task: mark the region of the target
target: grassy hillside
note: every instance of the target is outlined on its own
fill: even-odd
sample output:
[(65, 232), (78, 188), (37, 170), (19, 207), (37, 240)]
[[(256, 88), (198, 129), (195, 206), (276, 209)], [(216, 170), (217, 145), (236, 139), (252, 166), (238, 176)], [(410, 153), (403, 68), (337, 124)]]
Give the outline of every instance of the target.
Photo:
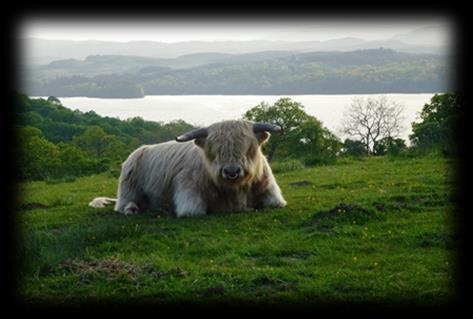
[(65, 303), (95, 300), (165, 303), (184, 301), (206, 302), (221, 301), (252, 303), (333, 302), (341, 301), (408, 302), (424, 304), (437, 304), (448, 299), (454, 291), (453, 279), (455, 236), (453, 221), (454, 205), (451, 200), (453, 163), (444, 159), (432, 158), (401, 160), (391, 160), (387, 158), (371, 158), (342, 164), (278, 173), (276, 177), (288, 202), (287, 208), (249, 213), (219, 214), (196, 218), (177, 219), (160, 212), (151, 212), (127, 217), (114, 212), (111, 207), (94, 210), (86, 205), (95, 196), (115, 196), (117, 179), (103, 174), (56, 184), (36, 182), (21, 185), (22, 193), (17, 213), (21, 231), (20, 248), (20, 293), (27, 302), (38, 303), (44, 302)]

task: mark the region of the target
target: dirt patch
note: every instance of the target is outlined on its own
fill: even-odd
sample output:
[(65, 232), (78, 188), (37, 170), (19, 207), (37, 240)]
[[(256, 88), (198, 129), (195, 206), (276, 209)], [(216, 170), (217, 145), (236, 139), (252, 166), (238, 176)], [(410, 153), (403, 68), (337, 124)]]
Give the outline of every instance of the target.
[(381, 212), (385, 212), (386, 211), (386, 207), (384, 203), (376, 203), (372, 205), (374, 206), (374, 208), (379, 211)]
[(439, 194), (434, 193), (424, 196), (412, 195), (408, 196), (404, 196), (400, 195), (387, 198), (384, 202), (377, 202), (372, 205), (378, 211), (382, 212), (386, 212), (406, 210), (419, 210), (420, 207), (436, 207), (441, 206), (448, 202), (448, 198)]
[(406, 206), (408, 201), (408, 199), (406, 197), (402, 196), (395, 196), (391, 198), (393, 204), (395, 208), (402, 208)]
[(87, 261), (81, 260), (76, 259), (66, 263), (62, 264), (59, 268), (64, 271), (71, 272), (82, 275), (97, 275), (101, 274), (108, 273), (116, 275), (124, 275), (133, 278), (139, 273), (145, 272), (152, 275), (155, 273), (149, 268), (145, 269), (135, 264), (130, 263), (122, 261), (118, 259), (112, 258), (114, 259), (108, 259)]
[(373, 209), (369, 209), (355, 204), (350, 204), (342, 203), (329, 210), (318, 212), (313, 215), (308, 220), (304, 222), (302, 226), (308, 227), (312, 230), (316, 230), (321, 233), (330, 234), (328, 235), (334, 234), (333, 229), (336, 226), (342, 224), (347, 224), (362, 225), (371, 220), (380, 220), (384, 218), (384, 216)]
[(104, 259), (87, 261), (75, 259), (60, 265), (59, 270), (78, 274), (83, 278), (88, 278), (98, 276), (106, 275), (108, 279), (111, 279), (119, 277), (124, 277), (133, 281), (136, 280), (139, 275), (147, 275), (157, 279), (166, 276), (187, 276), (188, 272), (178, 267), (175, 268), (168, 271), (158, 271), (154, 265), (148, 264), (141, 265), (123, 261), (116, 258), (111, 258), (109, 259)]
[(331, 184), (326, 184), (320, 185), (321, 188), (332, 189), (338, 189), (343, 187), (343, 184), (337, 183), (329, 183)]
[(358, 205), (354, 204), (348, 204), (342, 203), (327, 211), (323, 212), (319, 214), (319, 218), (335, 218), (347, 215), (347, 214), (358, 215), (362, 214), (366, 215), (370, 215), (371, 211)]

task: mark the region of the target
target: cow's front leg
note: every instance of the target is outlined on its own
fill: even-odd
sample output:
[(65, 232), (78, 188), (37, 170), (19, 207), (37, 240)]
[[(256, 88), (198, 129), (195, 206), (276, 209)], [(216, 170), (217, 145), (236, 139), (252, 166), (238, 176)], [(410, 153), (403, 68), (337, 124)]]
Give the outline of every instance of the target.
[(175, 191), (173, 200), (176, 214), (177, 217), (205, 215), (207, 207), (204, 201), (200, 195), (195, 191), (191, 189), (179, 188)]
[(260, 198), (260, 205), (264, 208), (281, 208), (286, 206), (287, 204), (286, 200), (283, 198), (282, 193), (278, 185), (274, 182), (268, 187), (267, 191), (262, 194)]

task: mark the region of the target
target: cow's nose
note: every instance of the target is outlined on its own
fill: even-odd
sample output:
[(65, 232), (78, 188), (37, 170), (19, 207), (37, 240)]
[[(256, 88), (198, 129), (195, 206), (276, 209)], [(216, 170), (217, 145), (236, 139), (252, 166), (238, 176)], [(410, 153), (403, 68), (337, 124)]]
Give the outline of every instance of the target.
[(240, 166), (236, 165), (228, 165), (223, 168), (223, 174), (224, 178), (231, 179), (229, 180), (234, 180), (238, 178), (240, 174), (241, 170)]

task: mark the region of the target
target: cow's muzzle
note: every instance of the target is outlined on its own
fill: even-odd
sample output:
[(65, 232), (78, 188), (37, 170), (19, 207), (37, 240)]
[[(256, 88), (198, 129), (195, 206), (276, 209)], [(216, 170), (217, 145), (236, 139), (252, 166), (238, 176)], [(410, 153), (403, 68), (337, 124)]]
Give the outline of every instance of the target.
[(232, 164), (228, 164), (230, 165), (225, 165), (222, 170), (222, 175), (225, 179), (233, 181), (238, 179), (239, 177), (243, 176), (243, 172), (242, 168), (238, 165)]

